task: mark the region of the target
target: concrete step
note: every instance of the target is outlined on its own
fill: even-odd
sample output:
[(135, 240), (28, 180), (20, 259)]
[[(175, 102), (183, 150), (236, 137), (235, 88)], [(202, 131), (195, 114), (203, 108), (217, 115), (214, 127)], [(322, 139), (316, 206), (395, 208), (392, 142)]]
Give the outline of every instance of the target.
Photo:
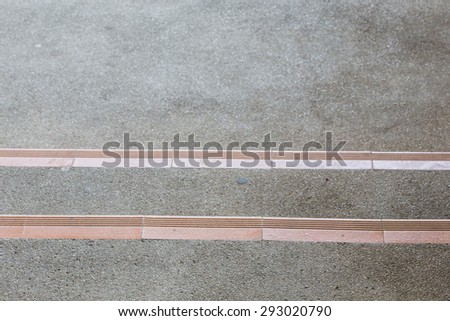
[(338, 218), (391, 219), (450, 219), (450, 171), (339, 171), (315, 170), (311, 171), (215, 169), (163, 169), (117, 168), (113, 169), (95, 168), (16, 168), (0, 167), (0, 214), (89, 215), (142, 215), (241, 216)]
[(123, 241), (25, 240), (0, 240), (0, 273), (2, 277), (0, 292), (4, 300), (230, 300), (380, 300), (448, 300), (448, 285), (450, 281), (448, 270), (448, 245), (404, 245), (313, 243), (191, 241)]

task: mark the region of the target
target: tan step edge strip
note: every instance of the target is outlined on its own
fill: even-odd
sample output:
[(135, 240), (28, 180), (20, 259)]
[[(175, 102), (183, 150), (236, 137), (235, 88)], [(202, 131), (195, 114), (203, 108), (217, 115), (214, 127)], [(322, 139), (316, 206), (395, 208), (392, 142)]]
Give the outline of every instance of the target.
[(185, 216), (65, 216), (43, 215), (0, 215), (0, 238), (45, 239), (135, 239), (180, 240), (209, 240), (258, 241), (262, 240), (283, 241), (322, 242), (375, 243), (433, 243), (450, 244), (450, 220), (406, 220), (310, 218), (241, 217)]
[[(121, 158), (116, 167), (153, 167), (176, 168), (184, 167), (191, 168), (233, 168), (246, 169), (250, 168), (259, 169), (363, 169), (367, 170), (374, 169), (411, 170), (450, 170), (450, 152), (381, 152), (359, 151), (344, 151), (337, 153), (328, 153), (321, 151), (311, 151), (307, 155), (301, 151), (287, 151), (283, 152), (273, 151), (269, 153), (262, 151), (250, 151), (251, 155), (238, 151), (223, 151), (223, 153), (208, 153), (209, 164), (205, 159), (206, 151), (196, 150), (190, 154), (185, 149), (177, 154), (172, 151), (154, 150), (151, 154), (147, 151), (141, 153), (137, 150), (131, 150), (127, 152), (120, 150), (112, 151)], [(90, 167), (94, 168), (113, 163), (115, 159), (110, 155), (105, 155), (102, 150), (73, 149), (0, 149), (0, 167)], [(259, 162), (252, 165), (254, 155), (259, 156)], [(343, 167), (335, 157), (341, 157), (345, 163)], [(187, 159), (193, 159), (196, 163), (190, 164)], [(153, 160), (153, 163), (149, 163), (149, 159)]]

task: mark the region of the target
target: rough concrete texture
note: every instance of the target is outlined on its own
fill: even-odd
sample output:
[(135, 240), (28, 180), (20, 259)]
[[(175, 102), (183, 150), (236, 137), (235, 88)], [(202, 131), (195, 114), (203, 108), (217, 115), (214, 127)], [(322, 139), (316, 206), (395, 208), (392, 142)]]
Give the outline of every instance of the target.
[(132, 241), (72, 241), (2, 240), (0, 244), (0, 273), (2, 277), (0, 288), (2, 299), (15, 300), (382, 300), (450, 300), (450, 275), (449, 266), (450, 254), (448, 246), (416, 245), (371, 245), (259, 242)]
[[(0, 168), (0, 214), (38, 214), (155, 215), (212, 215), (318, 217), (361, 218), (399, 218), (450, 219), (450, 172), (402, 171), (267, 170), (205, 169), (133, 169), (75, 168), (65, 171), (58, 168)], [(245, 184), (239, 184), (241, 177), (249, 181)]]
[(445, 0), (425, 1), (299, 1), (272, 0), (258, 1), (166, 1), (102, 0), (98, 1), (0, 0), (0, 147), (44, 148), (79, 147), (100, 148), (106, 141), (122, 139), (124, 131), (137, 140), (158, 142), (172, 138), (175, 133), (195, 133), (202, 142), (213, 140), (221, 142), (252, 140), (260, 141), (265, 133), (272, 132), (274, 139), (294, 141), (298, 147), (310, 140), (324, 141), (324, 131), (333, 131), (336, 139), (348, 139), (347, 150), (371, 150), (449, 151), (450, 127), (450, 2)]
[[(450, 1), (420, 1), (234, 1), (30, 0), (0, 0), (0, 148), (101, 148), (106, 141), (121, 140), (125, 131), (135, 140), (159, 142), (172, 139), (173, 135), (195, 133), (200, 142), (260, 141), (268, 131), (276, 141), (293, 141), (298, 149), (311, 140), (324, 141), (324, 131), (333, 131), (335, 140), (347, 140), (346, 150), (450, 151)], [(0, 298), (7, 300), (258, 300), (450, 300), (449, 246), (423, 245), (379, 245), (249, 242), (14, 240), (0, 240)], [(449, 172), (297, 171), (159, 170), (52, 169), (0, 168), (0, 214), (80, 214), (245, 215), (386, 218), (449, 218)], [(248, 178), (248, 184), (237, 184), (238, 177)]]

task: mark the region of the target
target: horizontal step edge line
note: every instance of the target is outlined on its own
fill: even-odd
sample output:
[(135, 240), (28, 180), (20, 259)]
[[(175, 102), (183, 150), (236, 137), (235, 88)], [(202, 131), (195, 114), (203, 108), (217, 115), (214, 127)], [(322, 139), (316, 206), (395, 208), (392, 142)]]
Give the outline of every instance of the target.
[[(393, 152), (371, 151), (340, 151), (336, 152), (318, 151), (308, 151), (308, 155), (307, 159), (314, 160), (321, 159), (319, 160), (334, 159), (339, 156), (346, 160), (354, 160), (369, 161), (373, 160), (410, 161), (450, 161), (450, 152)], [(105, 155), (104, 151), (100, 149), (30, 149), (2, 148), (0, 151), (0, 158), (8, 158), (12, 157), (21, 158), (66, 158), (75, 159), (92, 158), (111, 159), (110, 155)], [(246, 152), (225, 150), (219, 155), (215, 152), (207, 152), (203, 150), (193, 150), (193, 158), (203, 159), (208, 157), (212, 160), (219, 159), (238, 159), (247, 160), (252, 159), (255, 154), (261, 159), (266, 159), (267, 152), (260, 150), (250, 150)], [(300, 150), (279, 152), (279, 151), (272, 150), (269, 157), (273, 160), (291, 160), (304, 159), (305, 152)], [(138, 159), (143, 154), (144, 158), (148, 158), (149, 154), (148, 150), (140, 152), (136, 150), (131, 150), (126, 154), (124, 150), (109, 150), (108, 153), (114, 153), (122, 158), (127, 158)], [(154, 149), (151, 158), (157, 159), (174, 158), (175, 154), (173, 150), (164, 151)], [(188, 150), (180, 150), (177, 158), (191, 158)]]
[(62, 216), (14, 215), (0, 215), (0, 227), (15, 226), (56, 227), (113, 227), (117, 228), (124, 227), (154, 227), (177, 228), (269, 228), (293, 230), (298, 229), (341, 230), (382, 231), (450, 231), (450, 220), (419, 220), (409, 219), (399, 220), (349, 219), (323, 218), (319, 219), (309, 218), (229, 217), (193, 217), (121, 216)]

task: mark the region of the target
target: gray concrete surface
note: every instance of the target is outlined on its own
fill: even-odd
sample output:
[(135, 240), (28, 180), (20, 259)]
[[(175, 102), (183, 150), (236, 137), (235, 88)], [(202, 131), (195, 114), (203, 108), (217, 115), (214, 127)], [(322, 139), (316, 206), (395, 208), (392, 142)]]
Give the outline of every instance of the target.
[(450, 300), (450, 295), (450, 253), (448, 246), (416, 245), (371, 245), (259, 242), (120, 241), (75, 241), (1, 240), (0, 274), (2, 278), (0, 285), (1, 298), (7, 300)]
[[(371, 150), (450, 151), (450, 1), (287, 1), (283, 0), (241, 1), (21, 0), (0, 0), (0, 148), (101, 148), (106, 141), (121, 140), (125, 131), (135, 140), (159, 142), (172, 139), (173, 135), (194, 133), (201, 142), (260, 141), (268, 131), (278, 141), (293, 141), (298, 149), (309, 140), (324, 141), (324, 131), (332, 131), (336, 140), (347, 140), (346, 150)], [(450, 300), (449, 246), (424, 245), (374, 245), (254, 242), (115, 241), (28, 240), (0, 240), (0, 298), (6, 300), (286, 300)], [(252, 215), (369, 218), (449, 218), (450, 187), (449, 172), (297, 171), (159, 170), (52, 169), (0, 168), (0, 214), (58, 214)], [(236, 184), (238, 177), (248, 178), (248, 184)]]
[(299, 146), (312, 139), (323, 141), (324, 131), (333, 131), (336, 138), (348, 140), (347, 150), (375, 150), (449, 151), (450, 146), (450, 1), (294, 1), (276, 0), (254, 1), (154, 1), (104, 0), (94, 1), (0, 0), (0, 147), (44, 148), (81, 147), (99, 148), (107, 141), (121, 139), (124, 132), (141, 141), (159, 141), (171, 139), (175, 133), (187, 134), (194, 132), (201, 141), (213, 140), (225, 143), (232, 141), (259, 140), (270, 131), (277, 140), (292, 140)]
[[(58, 168), (0, 168), (0, 214), (41, 214), (152, 215), (234, 215), (310, 217), (371, 218), (421, 218), (450, 219), (450, 172), (440, 171), (386, 171), (282, 170), (190, 169), (131, 169), (75, 168), (65, 171)], [(238, 184), (238, 178), (247, 178), (248, 184)]]

